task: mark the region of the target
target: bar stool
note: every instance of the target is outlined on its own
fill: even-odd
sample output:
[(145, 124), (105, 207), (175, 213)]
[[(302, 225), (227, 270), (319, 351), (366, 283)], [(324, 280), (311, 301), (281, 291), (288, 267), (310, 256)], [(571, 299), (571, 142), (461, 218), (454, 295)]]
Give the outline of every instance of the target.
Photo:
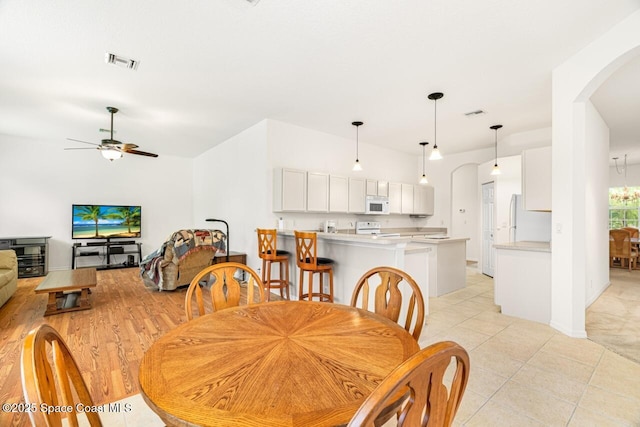
[[(266, 301), (270, 300), (270, 289), (280, 289), (280, 295), (284, 298), (289, 299), (289, 252), (282, 250), (277, 250), (277, 237), (275, 229), (257, 229), (258, 239), (258, 251), (259, 256), (262, 260), (261, 278), (266, 292)], [(271, 263), (279, 263), (279, 278), (274, 280), (271, 276)]]
[[(310, 302), (315, 297), (322, 301), (329, 302), (333, 302), (334, 298), (333, 287), (333, 272), (332, 265), (334, 261), (330, 259), (326, 258), (317, 257), (317, 234), (314, 232), (304, 232), (294, 231), (296, 244), (296, 261), (297, 265), (300, 270), (299, 287), (298, 295), (300, 300), (308, 299)], [(313, 292), (313, 278), (316, 273), (320, 274), (319, 282), (320, 286), (319, 292)], [(324, 273), (329, 273), (329, 293), (324, 293), (323, 279)], [(304, 282), (304, 272), (307, 271), (309, 277), (308, 292), (303, 294)]]

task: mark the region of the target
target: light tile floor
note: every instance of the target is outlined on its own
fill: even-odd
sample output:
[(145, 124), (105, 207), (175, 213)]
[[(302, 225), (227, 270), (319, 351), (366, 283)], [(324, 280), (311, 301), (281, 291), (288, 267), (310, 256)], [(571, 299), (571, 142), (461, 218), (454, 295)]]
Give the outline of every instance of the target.
[(586, 311), (586, 328), (589, 339), (603, 345), (603, 346), (636, 362), (640, 363), (640, 270), (627, 271), (627, 269), (611, 268), (610, 273), (611, 284), (593, 304)]
[(420, 340), (421, 347), (443, 340), (452, 340), (459, 343), (469, 352), (471, 365), (469, 382), (454, 424), (462, 426), (640, 426), (640, 364), (620, 356), (589, 340), (570, 338), (546, 325), (499, 314), (499, 307), (493, 304), (493, 280), (468, 267), (467, 285), (465, 289), (437, 298), (429, 298), (430, 313)]

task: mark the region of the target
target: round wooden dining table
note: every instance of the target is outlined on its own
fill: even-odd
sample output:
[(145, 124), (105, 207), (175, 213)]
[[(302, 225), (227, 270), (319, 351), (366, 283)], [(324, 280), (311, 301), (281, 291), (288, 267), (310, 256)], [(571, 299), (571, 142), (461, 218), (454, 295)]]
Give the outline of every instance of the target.
[(388, 319), (358, 308), (321, 302), (295, 301), (279, 301), (226, 309), (202, 316), (179, 326), (156, 341), (144, 355), (139, 370), (141, 394), (151, 408), (170, 426), (332, 426), (346, 424), (373, 389), (397, 366), (419, 350), (418, 344), (410, 334), (397, 324)]

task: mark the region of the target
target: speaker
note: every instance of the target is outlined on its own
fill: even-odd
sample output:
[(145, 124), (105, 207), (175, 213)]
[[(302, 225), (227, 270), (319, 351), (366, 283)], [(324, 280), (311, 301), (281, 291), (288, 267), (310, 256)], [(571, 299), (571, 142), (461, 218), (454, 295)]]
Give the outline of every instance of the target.
[(109, 252), (112, 254), (123, 254), (124, 252), (124, 248), (121, 246), (112, 246), (109, 248)]
[(128, 255), (128, 260), (127, 264), (131, 266), (135, 264), (134, 259), (134, 255)]

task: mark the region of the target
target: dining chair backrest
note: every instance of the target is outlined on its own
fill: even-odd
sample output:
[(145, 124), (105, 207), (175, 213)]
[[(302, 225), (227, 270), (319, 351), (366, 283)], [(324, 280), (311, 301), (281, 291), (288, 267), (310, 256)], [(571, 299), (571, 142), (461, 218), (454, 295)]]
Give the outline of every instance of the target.
[(629, 231), (622, 229), (615, 229), (610, 231), (610, 257), (630, 258), (631, 254), (631, 234)]
[[(351, 419), (347, 427), (374, 427), (379, 416), (403, 393), (408, 397), (398, 413), (397, 426), (404, 427), (428, 426), (432, 427), (451, 426), (462, 399), (468, 380), (470, 366), (468, 352), (458, 344), (450, 341), (436, 343), (423, 349), (397, 367), (380, 383), (366, 399)], [(445, 375), (450, 367), (454, 370), (451, 382), (444, 380), (450, 376)]]
[[(210, 311), (214, 311), (246, 304), (265, 302), (265, 295), (261, 279), (254, 270), (243, 264), (232, 262), (218, 263), (207, 267), (195, 276), (188, 287), (185, 299), (185, 308), (187, 320), (191, 320), (196, 312), (199, 317), (207, 312), (206, 308), (210, 307)], [(193, 304), (194, 298), (196, 303), (195, 308)], [(244, 281), (245, 275), (247, 280), (245, 285)], [(241, 277), (237, 274), (242, 271)]]
[(316, 270), (318, 266), (317, 253), (317, 233), (313, 232), (306, 232), (294, 231), (296, 247), (296, 263), (299, 268), (305, 270)]
[(626, 230), (630, 232), (632, 238), (636, 238), (640, 237), (640, 233), (638, 228), (630, 227), (623, 227), (622, 230)]
[[(352, 295), (351, 306), (374, 312), (400, 324), (418, 341), (424, 322), (425, 303), (421, 290), (413, 278), (405, 272), (393, 267), (381, 266), (370, 269), (358, 280)], [(399, 322), (400, 316), (403, 311), (403, 301), (408, 301), (405, 306), (406, 313), (403, 324)], [(369, 299), (372, 292), (374, 297), (373, 307), (369, 308)]]
[[(50, 426), (55, 427), (62, 426), (62, 411), (57, 410), (47, 411), (39, 410), (42, 406), (51, 407), (62, 407), (69, 408), (65, 415), (69, 426), (78, 426), (78, 408), (95, 406), (76, 362), (65, 342), (56, 330), (47, 324), (43, 324), (28, 333), (23, 344), (21, 359), (21, 368), (22, 384), (25, 401), (28, 405), (34, 405), (38, 410), (28, 412), (33, 426)], [(97, 412), (83, 411), (81, 417), (85, 416), (91, 426), (103, 426)], [(52, 359), (48, 359), (51, 353)]]

